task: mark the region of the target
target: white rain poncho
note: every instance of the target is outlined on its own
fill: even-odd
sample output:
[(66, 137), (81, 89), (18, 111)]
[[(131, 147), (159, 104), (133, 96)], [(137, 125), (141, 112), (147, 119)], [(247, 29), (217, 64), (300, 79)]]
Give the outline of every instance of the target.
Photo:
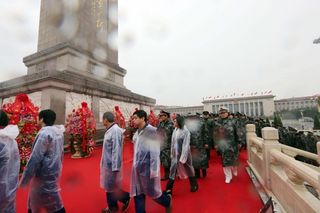
[(133, 137), (134, 149), (134, 158), (132, 170), (131, 185), (131, 190), (130, 192), (131, 196), (137, 196), (141, 194), (145, 194), (149, 196), (154, 199), (160, 197), (162, 193), (161, 189), (160, 180), (160, 143), (157, 139), (157, 133), (155, 128), (148, 124), (144, 129), (137, 131)]
[(123, 142), (123, 134), (124, 130), (120, 128), (117, 124), (113, 124), (112, 126), (108, 128), (104, 136), (103, 148), (102, 153), (100, 165), (100, 186), (106, 190), (106, 191), (111, 192), (121, 189), (122, 175), (122, 164)]
[(192, 160), (190, 148), (190, 133), (186, 126), (185, 125), (182, 129), (176, 128), (175, 129), (172, 136), (171, 151), (171, 162), (170, 175), (170, 179), (174, 180), (177, 174), (182, 180), (183, 179), (194, 176), (194, 169), (192, 165)]
[(59, 182), (61, 174), (64, 150), (64, 126), (60, 125), (58, 126), (46, 126), (41, 129), (36, 137), (33, 147), (32, 153), (24, 171), (22, 178), (20, 182), (20, 186), (25, 186), (31, 181), (29, 196), (28, 207), (33, 212), (54, 212), (63, 208), (62, 198), (61, 200)]
[(12, 213), (16, 212), (15, 207), (16, 190), (18, 185), (18, 181), (20, 165), (20, 161), (19, 152), (17, 144), (15, 140), (19, 133), (19, 128), (15, 125), (10, 125), (0, 130), (0, 212), (8, 213)]

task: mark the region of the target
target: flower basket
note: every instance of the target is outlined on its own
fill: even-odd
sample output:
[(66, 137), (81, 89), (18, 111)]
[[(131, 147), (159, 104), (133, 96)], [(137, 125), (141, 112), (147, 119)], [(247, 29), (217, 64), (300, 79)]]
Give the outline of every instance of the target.
[(150, 113), (148, 117), (148, 122), (147, 120), (148, 124), (149, 124), (155, 127), (157, 127), (159, 122), (159, 121), (153, 110), (150, 110)]
[(89, 157), (93, 152), (95, 145), (96, 123), (92, 111), (88, 107), (87, 102), (82, 102), (80, 108), (74, 110), (69, 114), (67, 118), (65, 128), (66, 126), (66, 133), (70, 135), (69, 139), (70, 147), (71, 151), (73, 155), (71, 157), (76, 159), (81, 158)]
[(1, 108), (8, 114), (9, 120), (9, 124), (18, 125), (19, 130), (19, 134), (16, 140), (18, 145), (20, 158), (21, 161), (20, 166), (20, 172), (23, 172), (24, 168), (26, 165), (30, 157), (34, 141), (37, 134), (40, 129), (38, 122), (38, 118), (39, 108), (34, 105), (26, 94), (18, 94), (16, 97), (14, 102), (5, 104)]

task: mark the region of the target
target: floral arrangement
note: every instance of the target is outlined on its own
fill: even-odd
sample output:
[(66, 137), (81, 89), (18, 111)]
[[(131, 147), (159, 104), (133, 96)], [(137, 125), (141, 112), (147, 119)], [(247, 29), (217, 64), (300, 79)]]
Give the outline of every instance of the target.
[[(128, 122), (128, 127), (126, 132), (126, 134), (127, 132), (126, 137), (131, 140), (132, 139), (134, 134), (137, 129), (136, 125), (134, 123), (133, 119), (133, 115), (131, 115)], [(138, 108), (135, 108), (135, 112), (138, 111)]]
[(125, 119), (119, 107), (120, 106), (115, 106), (115, 121), (119, 126), (120, 127), (124, 129), (126, 128), (126, 124)]
[(82, 102), (81, 107), (77, 109), (73, 109), (73, 111), (69, 114), (67, 118), (65, 128), (66, 126), (66, 133), (70, 135), (70, 140), (69, 138), (71, 150), (72, 154), (73, 152), (72, 158), (81, 158), (90, 156), (94, 149), (95, 141), (94, 137), (96, 133), (96, 123), (92, 111), (88, 107), (87, 102)]
[(157, 127), (159, 122), (159, 121), (153, 110), (150, 110), (150, 113), (148, 117), (148, 122), (147, 120), (148, 124), (149, 124), (155, 127)]
[(174, 112), (171, 116), (171, 120), (174, 120), (177, 116), (176, 112), (175, 114)]
[(23, 172), (24, 168), (26, 165), (30, 157), (32, 149), (32, 146), (35, 140), (36, 135), (40, 129), (38, 122), (38, 118), (39, 108), (34, 105), (26, 94), (18, 94), (16, 97), (14, 102), (5, 104), (1, 108), (7, 113), (10, 120), (8, 124), (18, 125), (19, 130), (19, 134), (16, 140), (18, 144), (19, 151), (21, 163), (20, 164), (20, 172)]

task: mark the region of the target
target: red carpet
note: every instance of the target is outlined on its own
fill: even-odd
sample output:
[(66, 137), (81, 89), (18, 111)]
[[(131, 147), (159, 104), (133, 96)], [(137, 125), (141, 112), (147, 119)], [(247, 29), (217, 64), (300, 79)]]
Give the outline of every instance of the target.
[[(257, 213), (262, 206), (260, 199), (248, 175), (245, 170), (246, 162), (246, 153), (244, 150), (240, 156), (240, 164), (238, 177), (234, 178), (230, 184), (224, 184), (224, 176), (221, 165), (221, 159), (212, 151), (213, 157), (210, 162), (210, 167), (208, 170), (207, 178), (198, 180), (199, 186), (199, 191), (191, 194), (188, 180), (178, 180), (175, 182), (173, 198), (173, 212), (211, 212), (242, 212), (250, 212)], [(101, 209), (107, 206), (104, 191), (99, 185), (99, 168), (101, 153), (101, 148), (97, 148), (94, 154), (91, 158), (75, 160), (70, 158), (70, 154), (65, 155), (64, 165), (61, 183), (63, 202), (68, 213), (100, 213)], [(124, 147), (124, 190), (129, 189), (133, 147), (131, 143), (127, 142)], [(27, 213), (27, 190), (19, 189), (17, 193), (17, 213)], [(146, 208), (147, 212), (165, 212), (163, 208), (150, 199), (148, 199)], [(128, 212), (134, 212), (134, 203), (132, 199)], [(165, 183), (163, 182), (162, 188), (164, 189)]]

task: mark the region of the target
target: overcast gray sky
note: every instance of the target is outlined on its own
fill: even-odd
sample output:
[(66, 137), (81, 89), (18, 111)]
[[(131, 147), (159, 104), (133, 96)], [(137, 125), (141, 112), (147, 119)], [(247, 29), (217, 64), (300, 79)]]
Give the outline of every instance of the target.
[[(276, 95), (276, 99), (297, 96), (313, 95), (320, 93), (319, 87), (320, 71), (320, 46), (312, 43), (314, 39), (320, 37), (320, 0), (314, 0), (170, 0), (119, 0), (119, 64), (128, 71), (125, 81), (126, 87), (135, 92), (157, 99), (157, 104), (174, 105), (200, 105), (203, 97), (269, 91)], [(22, 62), (23, 57), (36, 52), (40, 4), (40, 0), (13, 0), (1, 2), (0, 15), (0, 50), (1, 64), (0, 81), (27, 74), (26, 68)]]

